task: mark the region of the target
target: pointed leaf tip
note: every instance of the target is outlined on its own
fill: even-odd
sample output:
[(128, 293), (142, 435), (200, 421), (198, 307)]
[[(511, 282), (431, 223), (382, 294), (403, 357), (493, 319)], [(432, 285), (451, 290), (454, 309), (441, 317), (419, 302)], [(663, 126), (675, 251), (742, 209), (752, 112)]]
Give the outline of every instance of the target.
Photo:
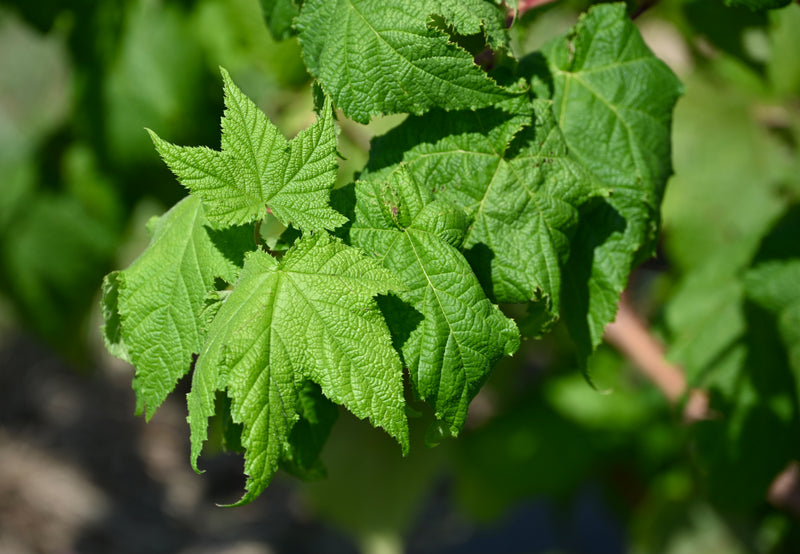
[(148, 129), (151, 139), (162, 158), (183, 185), (205, 202), (208, 220), (215, 226), (241, 225), (262, 219), (271, 213), (287, 225), (292, 224), (303, 231), (333, 230), (348, 220), (330, 207), (330, 193), (334, 185), (338, 168), (335, 126), (330, 101), (315, 123), (301, 132), (291, 141), (287, 141), (261, 110), (236, 86), (226, 69), (220, 67), (223, 83), (225, 110), (222, 119), (221, 151), (200, 147), (184, 147), (170, 144)]

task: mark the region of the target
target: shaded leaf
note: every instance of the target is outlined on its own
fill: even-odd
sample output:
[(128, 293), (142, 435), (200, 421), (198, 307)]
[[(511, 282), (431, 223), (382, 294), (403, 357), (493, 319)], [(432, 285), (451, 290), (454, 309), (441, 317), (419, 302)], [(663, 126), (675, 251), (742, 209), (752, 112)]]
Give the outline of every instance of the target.
[(501, 356), (513, 354), (519, 346), (519, 333), (514, 323), (486, 298), (467, 261), (459, 251), (468, 222), (462, 210), (445, 202), (433, 200), (432, 193), (414, 181), (402, 165), (388, 185), (362, 182), (357, 184), (356, 221), (351, 229), (352, 240), (381, 261), (398, 275), (408, 290), (398, 293), (399, 297), (421, 313), (424, 318), (402, 343), (402, 354), (417, 396), (430, 402), (437, 416), (447, 424), (450, 434), (457, 436), (465, 421), (469, 404), (484, 383), (495, 363)]
[(594, 174), (612, 192), (606, 201), (589, 204), (581, 215), (581, 225), (573, 242), (570, 260), (564, 273), (565, 304), (562, 314), (581, 354), (588, 355), (600, 341), (606, 324), (613, 320), (620, 294), (626, 285), (630, 269), (652, 253), (658, 230), (658, 212), (665, 183), (671, 172), (669, 136), (672, 110), (683, 86), (668, 67), (652, 54), (626, 13), (625, 4), (598, 4), (583, 15), (571, 33), (547, 44), (543, 49), (552, 77), (553, 111), (570, 153)]

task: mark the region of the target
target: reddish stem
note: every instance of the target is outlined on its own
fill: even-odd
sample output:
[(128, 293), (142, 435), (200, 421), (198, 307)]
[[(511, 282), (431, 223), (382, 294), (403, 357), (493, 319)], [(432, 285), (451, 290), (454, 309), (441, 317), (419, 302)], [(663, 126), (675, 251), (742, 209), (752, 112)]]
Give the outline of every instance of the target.
[[(519, 0), (517, 7), (517, 15), (522, 16), (526, 12), (534, 8), (550, 3), (557, 1), (555, 0)], [(509, 17), (513, 18), (514, 15), (513, 10), (509, 10)]]
[(682, 370), (665, 359), (663, 347), (650, 333), (645, 323), (633, 309), (625, 294), (620, 301), (616, 320), (607, 326), (604, 338), (635, 364), (637, 368), (657, 386), (672, 403), (676, 403), (686, 391), (687, 385), (685, 376)]

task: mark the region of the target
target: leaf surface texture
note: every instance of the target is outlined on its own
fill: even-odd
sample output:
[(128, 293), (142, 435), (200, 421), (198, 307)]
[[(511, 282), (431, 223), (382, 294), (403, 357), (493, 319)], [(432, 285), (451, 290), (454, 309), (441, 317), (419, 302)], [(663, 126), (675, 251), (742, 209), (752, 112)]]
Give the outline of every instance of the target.
[(271, 212), (285, 224), (292, 224), (303, 230), (333, 229), (347, 220), (329, 206), (330, 191), (334, 184), (337, 170), (336, 155), (336, 136), (330, 102), (326, 100), (318, 121), (299, 133), (293, 140), (287, 141), (259, 108), (237, 88), (226, 71), (222, 70), (225, 95), (225, 113), (222, 119), (222, 151), (217, 151), (204, 147), (182, 147), (167, 143), (150, 130), (151, 137), (161, 156), (182, 184), (206, 203), (208, 220), (222, 226), (242, 224), (265, 218)]
[(357, 249), (322, 234), (301, 238), (280, 262), (263, 252), (249, 253), (239, 280), (208, 329), (208, 337), (196, 365), (188, 404), (194, 466), (206, 436), (206, 419), (214, 413), (215, 391), (225, 389), (231, 400), (231, 412), (234, 422), (243, 424), (242, 445), (245, 449), (245, 471), (249, 477), (242, 503), (250, 501), (266, 487), (275, 471), (297, 418), (298, 385), (306, 378), (318, 384), (326, 397), (384, 429), (408, 450), (408, 430), (404, 411), (402, 368), (383, 318), (372, 296), (403, 288), (394, 275)]
[[(399, 275), (407, 289), (397, 295), (419, 312), (423, 317), (402, 344), (403, 359), (409, 369), (412, 383), (418, 396), (430, 402), (438, 418), (444, 420), (452, 435), (457, 435), (464, 423), (469, 404), (485, 381), (495, 363), (501, 356), (514, 354), (519, 345), (519, 334), (515, 324), (486, 298), (467, 261), (457, 248), (461, 244), (468, 221), (462, 210), (448, 203), (434, 200), (429, 190), (419, 186), (403, 166), (387, 184), (361, 182), (356, 185), (356, 221), (351, 231), (353, 241), (377, 258), (387, 267)], [(389, 312), (390, 321), (403, 318), (403, 313)]]
[(297, 23), (304, 58), (308, 68), (347, 116), (363, 123), (368, 122), (371, 115), (406, 112), (421, 113), (435, 107), (450, 109), (481, 108), (514, 95), (493, 81), (475, 64), (471, 55), (450, 41), (448, 35), (434, 23), (433, 15), (457, 33), (464, 35), (486, 32), (491, 43), (499, 45), (505, 41), (502, 10), (483, 0), (307, 0), (303, 4)]
[(104, 283), (104, 310), (106, 314), (105, 339), (114, 347), (111, 352), (135, 364), (136, 370), (133, 386), (137, 395), (137, 411), (144, 409), (148, 419), (175, 386), (179, 378), (189, 371), (193, 353), (199, 353), (202, 342), (202, 332), (199, 318), (206, 295), (214, 289), (216, 276), (232, 283), (236, 279), (245, 250), (252, 246), (252, 230), (236, 229), (222, 240), (208, 227), (204, 206), (197, 197), (188, 196), (152, 224), (153, 234), (149, 246), (127, 269), (111, 274)]

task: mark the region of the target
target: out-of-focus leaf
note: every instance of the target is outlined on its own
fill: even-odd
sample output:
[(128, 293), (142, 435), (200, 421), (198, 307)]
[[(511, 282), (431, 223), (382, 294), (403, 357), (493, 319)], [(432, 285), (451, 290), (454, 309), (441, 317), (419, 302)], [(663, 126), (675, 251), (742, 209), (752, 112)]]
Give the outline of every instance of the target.
[(102, 117), (106, 122), (107, 143), (106, 147), (112, 160), (125, 167), (152, 164), (152, 147), (143, 128), (170, 129), (170, 137), (177, 139), (189, 136), (205, 136), (215, 129), (214, 125), (203, 126), (204, 119), (195, 115), (204, 112), (216, 99), (203, 91), (211, 81), (211, 75), (205, 70), (200, 49), (184, 14), (175, 3), (130, 3), (120, 39), (119, 51), (104, 82), (103, 99), (106, 110)]
[(0, 168), (31, 154), (44, 137), (64, 121), (69, 110), (71, 68), (68, 60), (65, 46), (58, 36), (38, 34), (15, 16), (0, 10), (0, 113)]
[(663, 209), (665, 248), (671, 262), (681, 271), (699, 267), (720, 249), (737, 243), (746, 244), (752, 236), (759, 237), (781, 211), (784, 202), (779, 192), (784, 177), (796, 161), (777, 140), (755, 121), (749, 99), (728, 85), (710, 83), (699, 75), (689, 80), (688, 91), (676, 107), (673, 133), (675, 174), (665, 195)]
[(771, 41), (771, 51), (769, 60), (767, 64), (767, 73), (775, 92), (780, 96), (800, 95), (800, 56), (795, 55), (800, 49), (800, 6), (795, 4), (780, 10), (769, 12), (769, 34)]
[[(776, 319), (776, 325), (782, 339), (795, 373), (795, 377), (800, 391), (800, 257), (784, 260), (771, 260), (758, 265), (748, 271), (745, 276), (745, 287), (748, 298), (773, 314)], [(797, 400), (800, 401), (800, 393)]]
[(767, 22), (767, 14), (753, 11), (735, 0), (725, 0), (728, 6), (717, 0), (693, 0), (682, 5), (686, 20), (696, 35), (701, 36), (714, 47), (759, 74), (764, 71), (764, 59), (748, 47), (748, 36), (753, 36), (760, 33), (763, 37)]
[[(206, 0), (197, 5), (191, 15), (191, 24), (196, 38), (203, 50), (208, 70), (215, 74), (220, 66), (228, 68), (240, 84), (268, 114), (274, 122), (278, 115), (297, 117), (304, 112), (285, 106), (297, 96), (296, 88), (309, 82), (309, 76), (302, 61), (300, 48), (296, 40), (276, 41), (272, 34), (264, 31), (264, 14), (261, 3), (249, 0)], [(299, 4), (296, 0), (277, 0), (277, 4), (287, 5), (293, 2)], [(303, 127), (308, 123), (304, 121), (298, 128)], [(274, 0), (263, 0), (268, 3)], [(269, 99), (269, 104), (263, 101)]]
[[(720, 248), (699, 267), (690, 271), (667, 307), (667, 321), (672, 332), (670, 357), (685, 368), (692, 384), (709, 392), (711, 419), (695, 424), (692, 430), (696, 451), (710, 497), (721, 506), (734, 511), (748, 510), (762, 502), (771, 481), (787, 462), (800, 454), (800, 446), (794, 438), (800, 431), (797, 363), (789, 357), (797, 351), (796, 322), (800, 313), (800, 245), (797, 241), (798, 225), (797, 210), (787, 210), (775, 224)], [(763, 219), (763, 214), (753, 212), (754, 220)]]
[(758, 11), (781, 8), (789, 4), (792, 0), (724, 0), (725, 5), (728, 6), (735, 7), (742, 6), (754, 11)]
[(299, 8), (295, 0), (260, 0), (265, 19), (272, 34), (278, 40), (283, 40), (292, 36), (295, 32), (292, 27), (294, 20), (299, 14)]
[(116, 230), (95, 219), (73, 198), (51, 193), (41, 193), (26, 203), (24, 213), (14, 219), (14, 228), (4, 232), (0, 257), (8, 292), (19, 308), (19, 318), (47, 339), (63, 347), (76, 348), (74, 333), (81, 328), (83, 317), (116, 246)]

